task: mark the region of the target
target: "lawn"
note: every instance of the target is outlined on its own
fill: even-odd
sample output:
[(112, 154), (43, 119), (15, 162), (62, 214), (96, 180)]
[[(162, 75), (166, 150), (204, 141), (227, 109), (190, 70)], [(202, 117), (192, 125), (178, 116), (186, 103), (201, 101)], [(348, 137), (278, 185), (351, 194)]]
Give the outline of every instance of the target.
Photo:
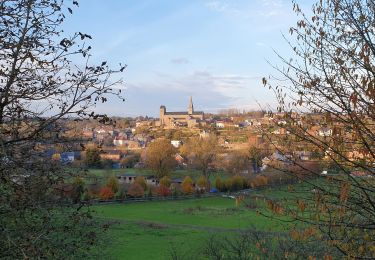
[(234, 199), (216, 197), (198, 199), (171, 201), (147, 202), (138, 203), (94, 206), (98, 218), (108, 220), (114, 223), (109, 234), (112, 240), (109, 250), (113, 259), (169, 259), (170, 247), (177, 246), (179, 251), (193, 252), (200, 248), (206, 239), (212, 235), (219, 233), (233, 233), (247, 228), (268, 232), (284, 232), (287, 228), (284, 223), (275, 219), (267, 218), (257, 213), (257, 210), (266, 211), (263, 201), (257, 201), (258, 209), (251, 209), (241, 206), (236, 207)]

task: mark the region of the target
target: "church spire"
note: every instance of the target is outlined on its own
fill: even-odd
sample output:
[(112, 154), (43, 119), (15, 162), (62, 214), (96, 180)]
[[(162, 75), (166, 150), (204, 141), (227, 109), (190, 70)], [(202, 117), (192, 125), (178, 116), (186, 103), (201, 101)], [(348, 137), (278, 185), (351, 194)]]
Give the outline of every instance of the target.
[(193, 104), (192, 97), (191, 95), (190, 97), (188, 109), (188, 114), (193, 114), (194, 112)]

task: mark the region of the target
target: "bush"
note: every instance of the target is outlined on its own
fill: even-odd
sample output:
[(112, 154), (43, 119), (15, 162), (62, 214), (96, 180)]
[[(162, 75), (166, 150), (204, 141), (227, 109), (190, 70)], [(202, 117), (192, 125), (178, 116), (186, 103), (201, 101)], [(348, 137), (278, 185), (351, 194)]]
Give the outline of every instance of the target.
[(217, 177), (215, 181), (215, 185), (216, 189), (220, 191), (221, 192), (226, 191), (225, 183), (222, 181), (220, 177)]
[(143, 197), (144, 195), (144, 190), (142, 186), (138, 183), (136, 183), (136, 182), (132, 184), (129, 189), (127, 193), (127, 195), (131, 196), (132, 197)]
[(161, 178), (159, 183), (161, 184), (159, 185), (164, 185), (164, 186), (169, 188), (171, 184), (171, 179), (167, 176), (163, 176), (165, 177)]
[(147, 184), (145, 178), (142, 176), (137, 176), (135, 180), (135, 183), (139, 184), (143, 189), (143, 191), (147, 190)]
[(113, 161), (109, 159), (104, 159), (100, 161), (100, 164), (103, 169), (112, 169), (113, 163)]
[(83, 201), (90, 201), (92, 197), (89, 191), (87, 190), (82, 194), (81, 199)]
[(159, 185), (158, 189), (157, 187), (157, 192), (159, 196), (166, 197), (171, 195), (171, 190), (167, 187), (164, 185)]
[(115, 195), (115, 199), (122, 200), (124, 200), (126, 197), (126, 191), (124, 189), (119, 189), (116, 193)]
[(197, 180), (197, 184), (200, 189), (204, 189), (205, 191), (209, 191), (209, 182), (206, 177), (202, 176)]
[(76, 177), (73, 182), (73, 190), (71, 195), (71, 199), (72, 199), (74, 203), (77, 203), (80, 199), (85, 190), (84, 185), (85, 185), (84, 180), (80, 177)]
[(232, 183), (231, 184), (231, 191), (236, 191), (244, 189), (246, 186), (246, 182), (244, 178), (241, 176), (237, 175), (231, 178)]
[(249, 185), (253, 188), (263, 187), (267, 186), (268, 182), (268, 178), (264, 176), (259, 175), (257, 176), (251, 181), (250, 181)]
[(117, 193), (119, 190), (119, 184), (118, 179), (114, 176), (113, 176), (109, 178), (106, 184), (106, 186), (110, 188), (113, 192), (113, 193)]
[(225, 192), (226, 191), (233, 191), (232, 188), (232, 180), (231, 178), (224, 181)]
[(111, 188), (110, 188), (106, 186), (104, 186), (101, 190), (99, 196), (101, 199), (105, 200), (109, 200), (113, 198), (114, 197), (114, 193)]
[(187, 176), (184, 179), (183, 183), (182, 181), (182, 189), (183, 193), (188, 194), (194, 193), (192, 192), (194, 191), (193, 184), (193, 179), (192, 181), (191, 177)]
[(125, 157), (125, 158), (121, 160), (120, 165), (124, 168), (133, 168), (140, 159), (140, 155), (138, 154), (132, 154), (134, 155), (129, 155)]

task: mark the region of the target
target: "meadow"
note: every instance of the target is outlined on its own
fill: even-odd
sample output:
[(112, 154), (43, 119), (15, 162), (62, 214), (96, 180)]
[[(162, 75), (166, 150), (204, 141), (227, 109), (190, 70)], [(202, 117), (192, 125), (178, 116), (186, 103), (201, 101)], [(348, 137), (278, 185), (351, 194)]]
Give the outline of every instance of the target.
[[(267, 207), (262, 199), (253, 199), (257, 206), (255, 209), (246, 207), (245, 203), (236, 207), (235, 199), (218, 197), (171, 201), (157, 201), (122, 204), (114, 204), (94, 206), (98, 218), (103, 219), (112, 223), (109, 233), (111, 242), (108, 249), (111, 259), (170, 259), (171, 249), (176, 247), (179, 252), (193, 255), (199, 251), (210, 236), (217, 234), (231, 234), (248, 229), (271, 233), (278, 233), (288, 231), (288, 225), (282, 221), (263, 216), (259, 212), (267, 213)], [(203, 256), (196, 256), (199, 260)]]

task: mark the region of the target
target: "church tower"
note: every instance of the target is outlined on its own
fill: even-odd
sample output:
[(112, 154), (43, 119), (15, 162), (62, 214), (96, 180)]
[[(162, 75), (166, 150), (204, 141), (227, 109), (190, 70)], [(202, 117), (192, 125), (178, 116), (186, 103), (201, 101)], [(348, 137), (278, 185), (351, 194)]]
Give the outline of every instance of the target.
[(190, 96), (189, 104), (188, 109), (188, 114), (191, 115), (194, 113), (193, 103), (192, 98), (192, 96)]
[(164, 117), (166, 113), (166, 107), (162, 105), (161, 107), (160, 105), (160, 124), (163, 125), (165, 124), (165, 120)]

